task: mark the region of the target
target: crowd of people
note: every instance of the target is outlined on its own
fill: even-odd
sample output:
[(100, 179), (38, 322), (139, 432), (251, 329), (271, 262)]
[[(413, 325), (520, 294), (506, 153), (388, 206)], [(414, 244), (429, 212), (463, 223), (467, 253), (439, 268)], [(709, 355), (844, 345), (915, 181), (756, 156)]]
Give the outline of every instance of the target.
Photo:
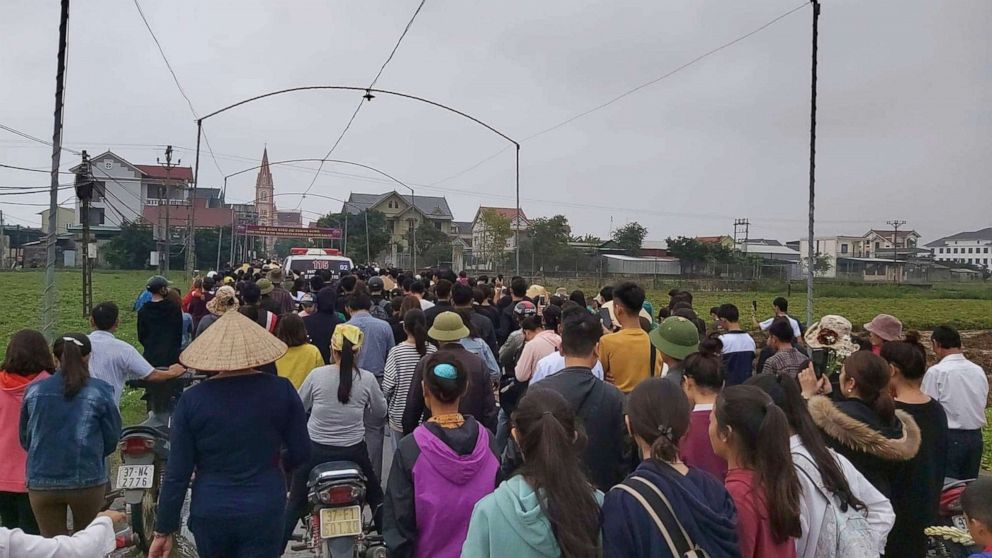
[[(108, 480), (107, 456), (116, 450), (122, 425), (118, 407), (127, 379), (166, 390), (189, 368), (210, 373), (212, 378), (178, 394), (150, 557), (168, 556), (180, 526), (183, 501), (192, 482), (188, 524), (201, 556), (280, 556), (307, 511), (307, 478), (312, 468), (328, 461), (352, 461), (363, 470), (374, 525), (394, 557), (518, 556), (925, 557), (927, 527), (937, 524), (944, 478), (978, 479), (988, 386), (986, 372), (963, 356), (961, 334), (948, 325), (933, 328), (928, 353), (916, 331), (904, 331), (898, 318), (883, 313), (865, 325), (863, 340), (843, 316), (827, 315), (808, 327), (789, 313), (786, 298), (772, 301), (773, 317), (744, 326), (740, 309), (728, 303), (697, 314), (691, 293), (675, 288), (657, 313), (639, 284), (624, 281), (593, 293), (546, 288), (524, 280), (431, 270), (420, 273), (362, 267), (337, 275), (318, 270), (311, 278), (287, 277), (278, 264), (255, 263), (198, 277), (184, 296), (162, 277), (152, 277), (134, 306), (142, 352), (114, 336), (120, 311), (112, 301), (93, 307), (90, 334), (63, 333), (51, 347), (38, 331), (22, 330), (10, 338), (0, 377), (0, 556), (17, 556), (12, 549), (68, 533), (68, 509), (77, 534), (52, 540), (64, 545), (105, 544), (107, 518), (100, 516)], [(961, 498), (975, 545), (992, 557), (992, 479), (971, 481)]]

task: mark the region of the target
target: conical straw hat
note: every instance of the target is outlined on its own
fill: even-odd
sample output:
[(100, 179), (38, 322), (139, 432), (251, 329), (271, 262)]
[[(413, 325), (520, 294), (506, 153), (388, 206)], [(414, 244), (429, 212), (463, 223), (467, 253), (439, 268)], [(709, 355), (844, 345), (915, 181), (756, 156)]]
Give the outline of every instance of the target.
[(181, 363), (188, 368), (206, 371), (228, 371), (249, 369), (273, 362), (285, 354), (288, 346), (249, 318), (237, 311), (225, 312), (185, 349), (180, 356)]

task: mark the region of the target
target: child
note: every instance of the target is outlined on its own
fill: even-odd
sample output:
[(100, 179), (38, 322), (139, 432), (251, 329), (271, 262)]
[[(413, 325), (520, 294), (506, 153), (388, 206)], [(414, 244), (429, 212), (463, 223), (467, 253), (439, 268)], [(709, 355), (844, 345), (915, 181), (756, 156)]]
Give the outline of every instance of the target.
[(974, 554), (969, 558), (992, 558), (992, 478), (984, 477), (972, 482), (963, 492), (960, 501), (967, 520), (969, 531), (977, 547), (981, 548), (982, 552)]

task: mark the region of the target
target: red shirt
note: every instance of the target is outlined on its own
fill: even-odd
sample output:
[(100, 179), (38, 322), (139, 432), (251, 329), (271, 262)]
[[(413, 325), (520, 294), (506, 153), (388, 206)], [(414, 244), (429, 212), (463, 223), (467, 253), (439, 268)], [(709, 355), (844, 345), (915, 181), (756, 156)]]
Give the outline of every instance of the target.
[(763, 491), (756, 484), (753, 471), (739, 468), (729, 470), (726, 477), (725, 486), (733, 499), (737, 510), (737, 529), (739, 540), (741, 558), (796, 558), (795, 542), (791, 537), (780, 543), (775, 543), (772, 533)]
[(686, 464), (710, 473), (720, 481), (724, 482), (727, 472), (727, 466), (726, 461), (716, 455), (713, 451), (708, 432), (712, 404), (707, 405), (696, 405), (690, 416), (690, 422), (689, 429), (679, 445), (680, 454)]

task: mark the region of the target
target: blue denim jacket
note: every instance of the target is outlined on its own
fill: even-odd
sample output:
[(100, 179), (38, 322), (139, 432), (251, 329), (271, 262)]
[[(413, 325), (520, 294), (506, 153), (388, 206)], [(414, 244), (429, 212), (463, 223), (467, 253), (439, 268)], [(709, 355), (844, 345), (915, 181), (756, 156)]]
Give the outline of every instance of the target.
[(30, 386), (23, 400), (20, 418), (20, 443), (27, 452), (27, 488), (37, 490), (73, 489), (97, 486), (107, 482), (108, 474), (105, 458), (115, 450), (120, 437), (122, 425), (111, 385), (101, 380), (91, 377), (75, 397), (67, 399), (64, 394), (63, 375), (58, 373)]

